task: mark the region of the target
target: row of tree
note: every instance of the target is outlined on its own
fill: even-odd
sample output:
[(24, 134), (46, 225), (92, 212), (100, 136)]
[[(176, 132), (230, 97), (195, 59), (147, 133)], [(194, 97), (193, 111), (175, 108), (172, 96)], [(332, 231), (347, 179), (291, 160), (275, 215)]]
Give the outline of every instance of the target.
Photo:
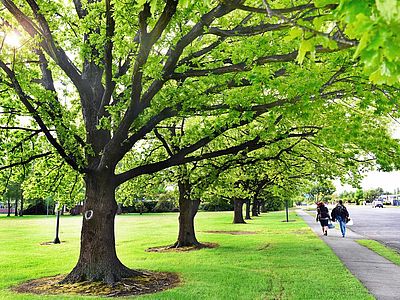
[(384, 195), (389, 195), (390, 193), (386, 191), (385, 191), (381, 188), (375, 188), (377, 189), (372, 189), (366, 190), (358, 189), (354, 191), (345, 191), (341, 193), (340, 192), (339, 198), (346, 202), (353, 203), (357, 204), (358, 205), (365, 203), (370, 203), (379, 198), (379, 196)]
[(305, 194), (300, 197), (298, 203), (300, 203), (304, 201), (308, 203), (325, 202), (335, 202), (339, 199), (347, 203), (353, 203), (359, 205), (365, 203), (370, 203), (377, 199), (382, 195), (388, 195), (391, 193), (386, 191), (385, 192), (382, 188), (378, 188), (365, 190), (359, 188), (351, 191), (344, 191), (337, 195), (335, 193), (336, 189), (332, 181), (328, 180), (320, 181), (312, 182), (311, 180), (309, 187), (305, 189)]
[[(127, 2), (104, 0), (73, 1), (3, 0), (0, 14), (2, 37), (0, 57), (0, 103), (1, 141), (0, 154), (2, 182), (23, 182), (24, 193), (42, 198), (51, 194), (61, 203), (80, 198), (85, 200), (80, 255), (76, 266), (64, 281), (100, 280), (110, 283), (141, 273), (124, 266), (116, 255), (114, 225), (118, 198), (129, 199), (148, 197), (160, 183), (177, 186), (179, 193), (179, 233), (175, 247), (198, 244), (194, 230), (194, 220), (200, 201), (215, 197), (233, 199), (238, 213), (244, 203), (252, 202), (255, 213), (266, 196), (285, 197), (298, 193), (309, 180), (339, 176), (349, 181), (357, 180), (360, 169), (368, 169), (377, 164), (382, 170), (397, 167), (399, 146), (390, 136), (386, 126), (397, 113), (394, 105), (398, 98), (398, 66), (396, 25), (398, 21), (391, 12), (370, 0), (361, 10), (347, 1), (320, 0), (306, 1), (206, 0), (202, 1), (172, 0), (143, 0)], [(22, 43), (10, 43), (13, 32), (17, 32)], [(364, 36), (363, 31), (375, 33)]]

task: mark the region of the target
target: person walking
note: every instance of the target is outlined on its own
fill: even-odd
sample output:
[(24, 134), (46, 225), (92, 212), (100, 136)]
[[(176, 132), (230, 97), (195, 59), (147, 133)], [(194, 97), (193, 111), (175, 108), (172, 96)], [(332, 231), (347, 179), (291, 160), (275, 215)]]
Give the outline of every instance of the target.
[(319, 221), (321, 225), (323, 234), (326, 236), (327, 236), (328, 228), (328, 223), (330, 219), (329, 212), (328, 208), (325, 206), (323, 202), (319, 202), (318, 204), (317, 202), (317, 215), (316, 219), (317, 223)]
[(338, 203), (331, 213), (332, 219), (332, 221), (336, 221), (339, 223), (342, 236), (344, 239), (346, 232), (346, 223), (350, 220), (348, 211), (344, 205), (342, 200), (339, 200)]

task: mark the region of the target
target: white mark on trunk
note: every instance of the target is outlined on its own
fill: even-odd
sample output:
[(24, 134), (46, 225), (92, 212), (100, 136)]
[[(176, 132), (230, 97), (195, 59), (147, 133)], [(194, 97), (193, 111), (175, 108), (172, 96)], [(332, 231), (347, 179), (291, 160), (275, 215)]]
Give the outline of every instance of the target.
[(93, 216), (93, 210), (89, 210), (85, 212), (84, 215), (84, 216), (86, 220), (90, 220)]

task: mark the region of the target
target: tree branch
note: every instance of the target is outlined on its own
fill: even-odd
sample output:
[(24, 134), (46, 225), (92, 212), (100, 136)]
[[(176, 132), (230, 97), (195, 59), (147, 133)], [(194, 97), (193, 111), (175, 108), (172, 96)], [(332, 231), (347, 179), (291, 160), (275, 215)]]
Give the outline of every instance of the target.
[(81, 172), (85, 171), (80, 167), (76, 161), (72, 156), (67, 154), (63, 148), (52, 135), (42, 119), (41, 118), (36, 110), (32, 105), (29, 100), (31, 100), (29, 96), (25, 94), (16, 77), (14, 73), (4, 62), (0, 60), (0, 67), (7, 75), (10, 79), (13, 85), (13, 87), (19, 98), (23, 104), (32, 115), (32, 116), (45, 135), (47, 139), (50, 143), (57, 151), (64, 160), (74, 169)]
[[(249, 71), (255, 66), (259, 66), (271, 63), (292, 62), (296, 60), (298, 54), (298, 50), (285, 54), (273, 55), (261, 57), (257, 59), (251, 64), (246, 63), (244, 62), (221, 67), (217, 68), (209, 69), (190, 69), (184, 72), (180, 73), (173, 73), (170, 75), (170, 79), (180, 80), (180, 81), (190, 77), (202, 77), (210, 75), (220, 75), (229, 73), (233, 73)], [(314, 50), (318, 53), (329, 53), (338, 51), (352, 46), (344, 44), (340, 45), (338, 49), (333, 49), (325, 48), (321, 46), (317, 46)]]
[[(52, 92), (58, 105), (59, 102), (54, 84), (54, 81), (51, 70), (48, 67), (48, 62), (45, 56), (41, 50), (36, 50), (36, 52), (39, 57), (40, 68), (42, 73), (42, 78), (40, 82), (45, 89)], [(69, 129), (62, 121), (63, 117), (62, 112), (60, 107), (56, 107), (51, 103), (49, 103), (48, 108), (46, 104), (45, 110), (49, 115), (52, 121), (56, 121), (57, 117), (59, 122), (60, 120), (60, 124), (64, 129), (69, 130)], [(79, 135), (74, 133), (74, 137), (77, 142), (83, 147), (87, 146), (84, 141)]]
[(6, 166), (2, 166), (0, 167), (0, 171), (11, 168), (17, 166), (21, 165), (25, 165), (34, 160), (39, 158), (47, 156), (53, 153), (51, 152), (47, 152), (45, 153), (44, 153), (32, 156), (26, 160), (11, 164)]
[[(243, 143), (239, 145), (224, 149), (206, 153), (198, 156), (194, 156), (186, 157), (186, 155), (195, 151), (206, 144), (206, 138), (203, 139), (189, 147), (183, 148), (177, 153), (165, 160), (150, 164), (136, 167), (120, 174), (116, 175), (116, 179), (119, 184), (127, 181), (132, 178), (145, 174), (151, 174), (170, 167), (217, 157), (231, 154), (235, 154), (241, 151), (253, 151), (267, 145), (272, 144), (285, 139), (292, 138), (302, 138), (315, 135), (315, 130), (303, 133), (290, 133), (281, 135), (267, 142), (261, 141), (259, 137), (257, 137), (252, 140)], [(281, 150), (274, 157), (280, 157), (284, 152), (288, 151), (301, 141), (297, 141), (295, 143), (286, 149)], [(196, 147), (192, 146), (196, 144)]]
[[(212, 50), (214, 49), (226, 40), (227, 36), (222, 36), (224, 37), (221, 37), (216, 41), (212, 43), (204, 48), (194, 52), (190, 54), (189, 55), (178, 62), (177, 61), (177, 66), (186, 65), (184, 64), (191, 65), (190, 63), (192, 59), (200, 57), (208, 53)], [(252, 14), (248, 14), (233, 30), (245, 24), (252, 18)]]
[(41, 132), (41, 130), (39, 129), (28, 128), (24, 127), (14, 126), (0, 126), (0, 129), (3, 130), (19, 130), (35, 132), (36, 133)]
[(127, 137), (130, 126), (137, 116), (148, 106), (149, 102), (141, 100), (142, 86), (143, 67), (147, 61), (151, 49), (161, 36), (176, 11), (177, 1), (173, 0), (168, 0), (161, 15), (153, 29), (149, 34), (147, 31), (147, 19), (150, 15), (150, 6), (147, 2), (144, 6), (143, 10), (139, 15), (140, 37), (140, 48), (135, 63), (132, 77), (131, 96), (129, 107), (125, 113), (121, 122), (111, 141), (106, 147), (105, 152), (107, 152), (116, 145), (121, 144)]
[(15, 18), (29, 35), (33, 37), (38, 36), (42, 39), (39, 44), (46, 52), (61, 68), (77, 87), (82, 87), (82, 81), (80, 77), (80, 73), (74, 64), (70, 60), (62, 48), (55, 46), (53, 38), (46, 20), (39, 12), (39, 8), (35, 1), (31, 0), (27, 0), (36, 18), (40, 25), (40, 27), (37, 25), (16, 6), (13, 1), (7, 0), (0, 0), (6, 8)]
[(268, 24), (260, 24), (255, 26), (251, 26), (243, 27), (241, 26), (231, 30), (224, 30), (219, 28), (213, 27), (210, 28), (207, 33), (223, 37), (244, 36), (251, 36), (256, 35), (267, 32), (279, 30), (288, 28), (292, 25), (288, 23)]
[(158, 132), (157, 127), (156, 129), (155, 127), (154, 132), (156, 136), (161, 142), (163, 145), (169, 156), (173, 156), (173, 153), (169, 146), (167, 142), (162, 135)]
[[(125, 148), (121, 149), (119, 147), (127, 137), (129, 129), (133, 121), (149, 106), (152, 99), (155, 95), (162, 87), (170, 75), (176, 67), (177, 62), (184, 49), (196, 38), (204, 32), (204, 28), (209, 26), (214, 20), (226, 14), (232, 10), (221, 4), (209, 12), (202, 16), (201, 20), (197, 24), (193, 26), (192, 30), (178, 41), (176, 45), (170, 47), (167, 54), (167, 60), (163, 68), (162, 75), (162, 79), (158, 79), (154, 81), (143, 95), (139, 104), (141, 88), (141, 72), (139, 67), (143, 65), (147, 58), (148, 47), (154, 44), (168, 24), (175, 11), (177, 2), (174, 0), (168, 0), (166, 6), (162, 15), (159, 22), (160, 25), (156, 25), (151, 33), (152, 39), (141, 45), (134, 69), (133, 76), (132, 92), (130, 105), (125, 114), (121, 122), (119, 127), (111, 140), (106, 146), (104, 152), (106, 154), (110, 152), (116, 153), (116, 148), (120, 149), (118, 156), (121, 157), (130, 149)], [(142, 20), (141, 31), (146, 34), (144, 19), (145, 15), (141, 17)], [(108, 155), (103, 155), (101, 165), (107, 165)]]
[(75, 9), (79, 18), (82, 19), (86, 16), (87, 12), (83, 9), (81, 0), (73, 0), (75, 7)]
[[(293, 12), (304, 11), (308, 9), (314, 9), (316, 8), (314, 4), (313, 3), (301, 5), (285, 8), (277, 9), (273, 9), (271, 8), (269, 14), (265, 8), (247, 6), (240, 3), (237, 4), (229, 4), (232, 5), (238, 9), (250, 12), (262, 14), (266, 14), (268, 15), (272, 13), (272, 15), (281, 14), (291, 13)], [(325, 9), (333, 9), (337, 7), (336, 3), (331, 5), (328, 5), (323, 8)]]
[(41, 130), (38, 130), (34, 131), (29, 135), (21, 140), (16, 144), (14, 146), (10, 151), (13, 152), (19, 147), (20, 147), (24, 144), (23, 143), (29, 140), (33, 137), (37, 135), (41, 132), (42, 132)]
[(113, 11), (113, 5), (110, 0), (106, 0), (106, 37), (104, 58), (105, 80), (105, 89), (101, 100), (99, 109), (98, 109), (100, 113), (100, 117), (106, 114), (105, 106), (109, 104), (116, 84), (113, 80), (112, 67), (113, 63), (112, 58), (113, 43), (112, 39), (114, 35), (115, 27), (115, 22), (113, 16), (112, 17)]

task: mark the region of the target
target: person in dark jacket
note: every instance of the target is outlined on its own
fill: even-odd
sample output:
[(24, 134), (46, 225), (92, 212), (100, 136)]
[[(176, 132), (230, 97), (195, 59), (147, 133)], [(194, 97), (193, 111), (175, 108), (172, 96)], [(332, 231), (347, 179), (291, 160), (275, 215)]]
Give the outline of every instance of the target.
[(346, 231), (346, 223), (350, 220), (349, 215), (349, 214), (346, 208), (343, 204), (342, 200), (339, 200), (338, 204), (337, 205), (332, 211), (331, 215), (332, 217), (332, 221), (336, 221), (339, 223), (341, 232), (342, 233), (342, 237), (345, 237)]
[(329, 212), (328, 208), (325, 206), (323, 202), (319, 202), (318, 204), (317, 202), (317, 215), (316, 219), (317, 223), (319, 221), (321, 225), (323, 234), (326, 236), (328, 231), (328, 223), (330, 219)]

